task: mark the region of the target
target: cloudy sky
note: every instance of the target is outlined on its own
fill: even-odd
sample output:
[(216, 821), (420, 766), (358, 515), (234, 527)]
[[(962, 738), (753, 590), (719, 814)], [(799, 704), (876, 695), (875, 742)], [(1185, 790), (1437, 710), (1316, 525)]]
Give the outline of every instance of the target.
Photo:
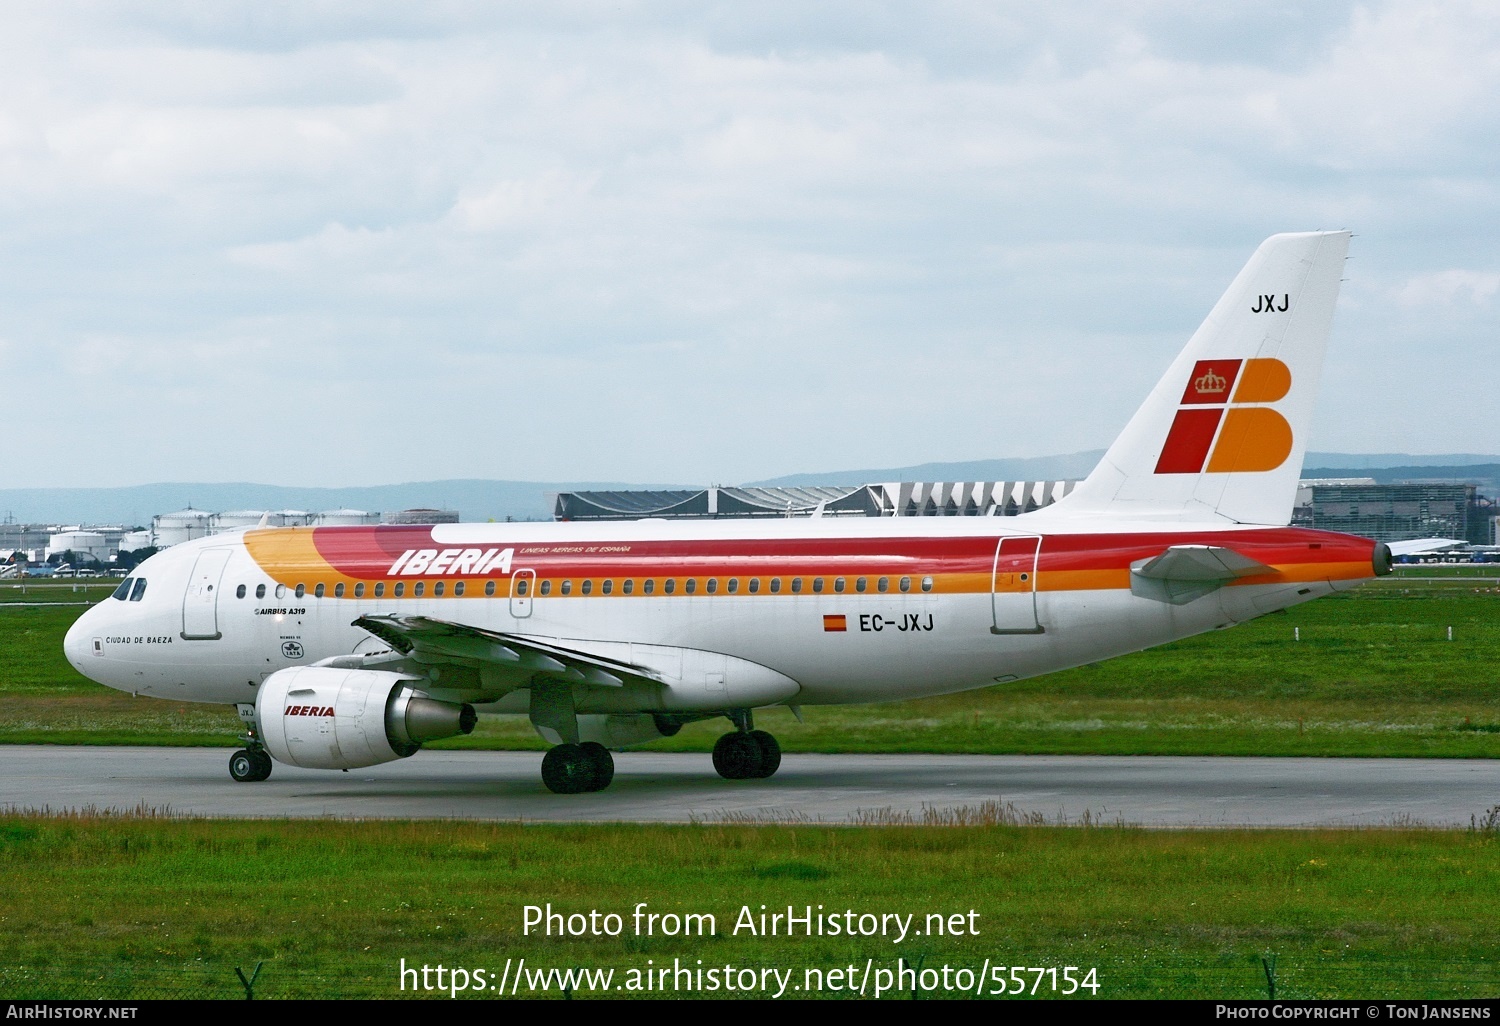
[(1257, 243), (1273, 231), (1347, 227), (1356, 231), (1312, 448), (1356, 452), (1495, 452), (1500, 292), (1500, 8), (1492, 3), (875, 3), (152, 3), (0, 3), (0, 361), (5, 487), (247, 480), (300, 485), (355, 485), (454, 477), (734, 482), (797, 472), (1069, 452), (1106, 446)]

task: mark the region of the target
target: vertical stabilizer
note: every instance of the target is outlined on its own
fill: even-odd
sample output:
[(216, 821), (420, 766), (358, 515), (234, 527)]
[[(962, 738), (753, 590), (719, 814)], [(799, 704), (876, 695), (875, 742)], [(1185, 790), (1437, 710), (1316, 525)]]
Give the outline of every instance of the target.
[(1057, 509), (1153, 519), (1226, 521), (1270, 525), (1289, 524), (1305, 452), (1309, 428), (1350, 232), (1279, 233), (1263, 242), (1088, 478)]

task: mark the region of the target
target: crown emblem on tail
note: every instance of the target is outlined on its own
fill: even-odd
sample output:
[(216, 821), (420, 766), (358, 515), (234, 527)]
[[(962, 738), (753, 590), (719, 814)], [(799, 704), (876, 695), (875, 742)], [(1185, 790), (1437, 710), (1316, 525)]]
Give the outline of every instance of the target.
[(1201, 394), (1216, 394), (1225, 392), (1229, 386), (1226, 378), (1217, 374), (1211, 368), (1202, 375), (1194, 379), (1194, 389)]

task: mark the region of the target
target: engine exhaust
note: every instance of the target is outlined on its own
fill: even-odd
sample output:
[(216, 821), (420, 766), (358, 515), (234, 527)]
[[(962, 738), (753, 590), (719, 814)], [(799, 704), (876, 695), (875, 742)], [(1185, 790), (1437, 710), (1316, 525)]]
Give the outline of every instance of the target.
[(472, 733), (477, 721), (477, 714), (472, 705), (445, 702), (418, 695), (404, 688), (393, 693), (386, 711), (386, 730), (391, 741), (405, 745), (418, 746), (426, 742)]

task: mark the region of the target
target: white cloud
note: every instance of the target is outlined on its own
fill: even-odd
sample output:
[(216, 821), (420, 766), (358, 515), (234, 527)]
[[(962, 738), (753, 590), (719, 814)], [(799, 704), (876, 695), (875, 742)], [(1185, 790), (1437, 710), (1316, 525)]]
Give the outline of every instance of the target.
[[(73, 393), (102, 401), (140, 364), (141, 425), (111, 420), (111, 437), (161, 430), (177, 447), (113, 469), (125, 480), (233, 475), (309, 483), (453, 475), (728, 481), (802, 469), (1064, 451), (1104, 445), (1258, 240), (1273, 231), (1329, 225), (1357, 228), (1348, 305), (1341, 313), (1320, 448), (1355, 448), (1392, 418), (1366, 404), (1359, 367), (1415, 363), (1408, 317), (1435, 304), (1472, 312), (1493, 299), (1495, 184), (1500, 23), (1484, 4), (1260, 5), (1250, 9), (1167, 2), (994, 8), (990, 5), (556, 5), (540, 10), (456, 3), (385, 9), (274, 4), (24, 8), (0, 40), (0, 331), (34, 376), (65, 367)], [(332, 440), (289, 465), (248, 431), (206, 436), (195, 429), (218, 403), (249, 423), (263, 406), (339, 404)], [(1422, 358), (1450, 378), (1489, 341), (1482, 317), (1449, 315)], [(1432, 417), (1409, 447), (1483, 450), (1478, 423)], [(43, 410), (23, 421), (36, 438), (87, 438), (100, 424)], [(443, 416), (391, 418), (390, 400), (444, 396)], [(1026, 416), (995, 415), (1007, 402), (1024, 381)], [(111, 364), (97, 341), (143, 356)]]
[(1486, 305), (1500, 290), (1500, 273), (1484, 272), (1461, 269), (1452, 269), (1442, 271), (1423, 273), (1408, 280), (1397, 292), (1397, 301), (1403, 306), (1409, 307), (1441, 305), (1446, 306), (1465, 300), (1475, 305)]

